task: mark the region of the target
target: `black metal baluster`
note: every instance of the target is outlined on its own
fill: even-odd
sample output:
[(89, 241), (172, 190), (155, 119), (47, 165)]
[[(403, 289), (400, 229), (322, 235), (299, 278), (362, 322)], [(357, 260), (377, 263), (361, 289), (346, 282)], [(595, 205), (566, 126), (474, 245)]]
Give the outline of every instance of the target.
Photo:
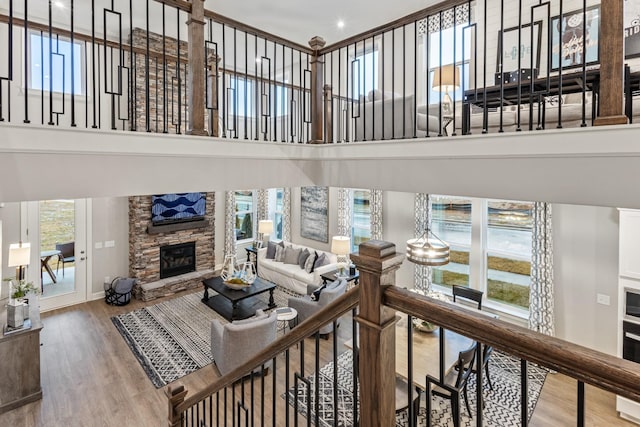
[(582, 103), (581, 114), (582, 118), (581, 127), (586, 127), (586, 106), (587, 74), (586, 65), (587, 67), (586, 52), (586, 35), (588, 34), (586, 26), (587, 7), (586, 0), (583, 0), (582, 23), (582, 32), (583, 36), (582, 47), (582, 80), (584, 83), (582, 89)]
[[(584, 427), (585, 423), (585, 385), (583, 381), (578, 381), (577, 386), (577, 427)], [(583, 62), (587, 62), (584, 60), (586, 59), (583, 55)]]
[[(320, 407), (319, 402), (319, 387), (320, 377), (319, 379), (320, 371), (319, 353), (320, 349), (319, 341), (320, 337), (319, 332), (316, 332), (314, 336), (315, 346), (315, 388), (314, 392), (315, 400), (314, 404), (315, 418), (315, 425), (318, 426), (320, 425), (319, 420), (319, 411)], [(334, 360), (334, 372), (337, 368)]]
[[(285, 400), (285, 427), (289, 427), (290, 423), (289, 416), (289, 408), (290, 402), (289, 403), (290, 395), (289, 397), (290, 390), (289, 392), (290, 382), (290, 350), (287, 348), (285, 351), (285, 391), (286, 395)], [(293, 399), (296, 399), (296, 396), (294, 394)], [(291, 47), (291, 53), (293, 50)], [(293, 77), (292, 80), (293, 83)]]
[[(24, 0), (24, 71), (25, 75), (24, 76), (24, 117), (23, 122), (27, 124), (30, 123), (28, 107), (29, 99), (28, 93), (29, 87), (29, 72), (31, 71), (29, 67), (29, 52), (30, 44), (28, 41), (29, 34), (28, 25), (28, 0)], [(12, 49), (13, 41), (12, 26), (10, 21), (9, 30), (9, 37), (10, 49)], [(12, 81), (12, 59), (10, 59), (8, 64), (9, 68), (9, 81)], [(13, 1), (11, 0), (10, 3), (10, 19), (12, 19), (13, 10)], [(45, 66), (41, 61), (41, 69)], [(9, 107), (11, 102), (9, 97), (8, 102)], [(73, 36), (73, 26), (72, 28), (72, 38)], [(7, 83), (9, 89), (10, 85), (11, 84)], [(72, 8), (73, 6), (73, 0), (72, 1)], [(12, 55), (10, 52), (10, 58)], [(42, 45), (40, 47), (42, 50)]]
[[(75, 114), (75, 55), (74, 32), (74, 0), (70, 0), (70, 24), (71, 28), (70, 37), (70, 45), (71, 53), (70, 51), (71, 67), (70, 71), (71, 73), (71, 127), (76, 127)], [(26, 7), (27, 0), (25, 0), (25, 5)]]
[(180, 14), (181, 10), (178, 8), (176, 8), (177, 39), (177, 62), (176, 66), (178, 91), (178, 124), (176, 132), (177, 134), (181, 134), (182, 118), (182, 82), (180, 69), (181, 57), (181, 51), (180, 28)]
[(337, 321), (334, 320), (332, 324), (333, 328), (333, 343), (332, 347), (333, 351), (333, 361), (334, 365), (333, 374), (333, 415), (334, 423), (337, 424), (338, 420), (338, 352)]
[[(558, 128), (562, 128), (562, 111), (563, 79), (563, 53), (562, 44), (561, 42), (558, 54), (558, 119), (556, 127)], [(565, 29), (563, 24), (564, 20), (563, 4), (563, 0), (559, 0), (559, 15), (558, 20), (559, 30), (559, 34), (563, 33)]]
[(237, 43), (236, 45), (237, 37), (237, 30), (234, 26), (233, 33), (233, 47), (234, 77), (234, 82), (233, 110), (234, 118), (233, 116), (234, 128), (234, 134), (233, 138), (236, 139), (238, 138), (238, 110), (237, 106), (238, 100), (237, 88), (238, 84), (237, 77)]
[[(277, 389), (277, 359), (275, 356), (272, 360), (272, 373), (273, 371), (272, 380), (272, 399), (271, 397), (272, 405), (272, 425), (275, 427), (277, 418), (277, 407), (276, 403)], [(264, 418), (262, 421), (262, 425), (264, 425)], [(283, 47), (284, 49), (284, 44)], [(283, 57), (284, 59), (284, 54)]]
[(137, 131), (135, 96), (135, 82), (137, 78), (135, 71), (135, 57), (133, 49), (133, 36), (134, 32), (133, 23), (133, 0), (129, 0), (129, 18), (130, 28), (129, 51), (129, 70), (130, 68), (129, 75), (129, 98), (128, 102), (130, 106), (130, 131)]
[[(413, 124), (413, 138), (417, 138), (417, 85), (418, 63), (418, 53), (417, 49), (418, 43), (418, 28), (417, 23), (418, 23), (417, 19), (414, 23), (414, 41), (413, 39), (414, 47), (414, 70), (413, 89), (414, 87), (413, 96), (413, 109), (414, 113)], [(455, 51), (455, 30), (454, 32), (454, 53)], [(428, 112), (427, 114), (427, 127), (428, 125)], [(383, 100), (384, 98), (384, 91), (383, 93)], [(455, 52), (453, 57), (455, 58)], [(411, 414), (411, 408), (409, 413)], [(382, 111), (384, 112), (384, 107)], [(454, 24), (455, 27), (455, 21)]]
[(293, 48), (290, 48), (290, 55), (291, 77), (291, 87), (290, 106), (289, 104), (290, 110), (289, 114), (290, 118), (290, 138), (291, 138), (290, 142), (293, 143), (295, 142), (295, 127), (294, 117), (295, 113), (294, 88), (295, 88), (294, 81), (294, 53)]
[[(407, 317), (407, 361), (408, 365), (407, 382), (408, 416), (409, 424), (411, 427), (415, 427), (414, 419), (417, 419), (417, 413), (414, 413), (414, 406), (412, 401), (413, 391), (413, 317), (409, 315)], [(429, 390), (427, 393), (427, 399), (431, 398)]]
[[(246, 32), (244, 32), (244, 40), (245, 44), (244, 48), (245, 54), (245, 65), (244, 88), (244, 121), (243, 119), (244, 125), (244, 139), (249, 139), (247, 138), (248, 128), (248, 110), (247, 112), (248, 95), (247, 91), (248, 85), (248, 64), (247, 41), (247, 37), (248, 37)], [(254, 63), (255, 65), (255, 60)]]
[[(522, 54), (521, 50), (522, 46), (522, 0), (518, 0), (518, 64), (517, 95), (517, 104), (516, 102), (517, 110), (516, 131), (521, 131), (521, 89), (522, 91), (521, 83), (522, 85), (521, 77), (522, 73), (521, 69), (522, 65), (521, 62)], [(535, 77), (532, 69), (533, 67), (533, 63), (530, 63), (531, 73), (531, 80), (533, 81)], [(530, 32), (533, 33), (533, 23), (530, 28)], [(532, 43), (530, 46), (534, 46)], [(501, 52), (501, 57), (503, 54)]]
[[(443, 98), (442, 91), (443, 93), (442, 80), (442, 72), (443, 66), (442, 61), (443, 39), (442, 35), (443, 25), (443, 14), (441, 10), (439, 13), (439, 33), (438, 37), (439, 45), (439, 60), (438, 71), (439, 75), (438, 80), (439, 88), (438, 86), (439, 98), (439, 106), (438, 113), (439, 117), (438, 122), (439, 126), (438, 131), (438, 138), (443, 136), (442, 130), (443, 132)], [(435, 74), (434, 77), (435, 80)]]
[(281, 118), (281, 142), (285, 142), (286, 126), (285, 115), (285, 105), (286, 91), (285, 78), (285, 74), (284, 70), (286, 65), (285, 50), (285, 46), (283, 43), (282, 48), (282, 81), (281, 104), (281, 112), (280, 110)]
[(53, 60), (52, 29), (52, 1), (50, 0), (48, 2), (48, 32), (49, 54), (49, 120), (48, 125), (54, 125), (53, 118), (53, 69), (52, 64)]
[[(254, 105), (255, 129), (255, 135), (254, 140), (259, 140), (260, 118), (259, 105), (260, 107), (259, 98), (258, 81), (257, 67), (257, 61), (260, 57), (258, 54), (258, 38), (257, 33), (254, 37), (254, 51), (255, 56), (254, 75), (254, 91), (253, 89)], [(262, 83), (260, 80), (260, 86)]]
[(391, 111), (392, 117), (391, 121), (392, 125), (391, 127), (392, 137), (391, 139), (395, 139), (395, 125), (394, 127), (395, 119), (395, 29), (392, 29), (392, 37), (391, 41), (392, 47), (392, 72), (391, 78), (392, 82), (392, 98), (391, 107), (392, 105)]
[(353, 412), (352, 414), (353, 420), (357, 420), (359, 412), (358, 404), (359, 364), (359, 339), (356, 319), (358, 313), (356, 308), (352, 308), (352, 324), (353, 356), (352, 363), (353, 379), (354, 377), (353, 384), (352, 398), (353, 402)]
[(260, 418), (264, 424), (265, 414), (265, 368), (264, 363), (261, 367), (260, 374), (260, 381), (261, 389), (260, 396), (261, 394), (260, 414)]
[(404, 125), (406, 116), (406, 23), (402, 28), (402, 43), (403, 47), (402, 52), (403, 59), (402, 60), (402, 85), (403, 91), (402, 114), (402, 138), (406, 138), (406, 130)]
[(149, 35), (150, 31), (149, 12), (149, 1), (151, 0), (146, 0), (146, 46), (145, 69), (145, 111), (146, 131), (151, 133), (150, 116), (150, 80), (149, 76), (150, 70), (150, 48)]
[[(155, 70), (154, 77), (155, 81), (154, 90), (154, 97), (155, 95), (154, 104), (156, 105), (155, 112), (155, 132), (158, 133), (159, 121), (158, 95), (158, 90), (159, 68), (159, 58), (155, 55)], [(167, 124), (164, 116), (166, 115), (166, 96), (163, 96), (163, 133), (168, 133), (167, 128)], [(166, 76), (166, 68), (163, 63), (163, 72)], [(167, 80), (163, 79), (163, 86), (166, 85), (166, 81)]]
[[(163, 116), (163, 133), (168, 133), (168, 128), (167, 124), (168, 118), (168, 114), (167, 107), (168, 109), (167, 90), (167, 72), (166, 49), (166, 14), (165, 5), (163, 2), (162, 7), (162, 62), (163, 84), (163, 100), (162, 104)], [(156, 115), (158, 111), (158, 108), (156, 108)], [(156, 65), (158, 61), (156, 56)], [(156, 128), (157, 126), (157, 118), (156, 120)], [(156, 92), (157, 90), (157, 83), (156, 85)], [(157, 71), (156, 74), (157, 77)]]
[(299, 56), (299, 88), (300, 86), (298, 97), (298, 102), (300, 106), (299, 109), (299, 118), (298, 122), (299, 126), (298, 139), (298, 143), (302, 143), (303, 124), (305, 112), (306, 107), (303, 102), (303, 94), (304, 88), (302, 74), (302, 52), (298, 50)]
[(476, 364), (475, 362), (476, 370), (476, 427), (483, 427), (483, 410), (484, 406), (482, 389), (483, 391), (483, 377), (484, 371), (483, 348), (482, 343), (476, 341)]
[[(83, 84), (85, 97), (85, 128), (88, 128), (88, 112), (89, 114), (88, 107), (89, 106), (88, 99), (88, 70), (87, 61), (85, 57), (84, 76), (84, 80)], [(87, 46), (87, 42), (85, 39), (84, 44), (84, 49), (85, 55), (87, 51), (88, 53)]]
[[(499, 128), (498, 133), (504, 133), (503, 125), (504, 113), (503, 109), (504, 95), (504, 78), (500, 78), (500, 89), (499, 112)], [(500, 46), (503, 46), (504, 34), (504, 0), (501, 0), (500, 3), (500, 41), (499, 39)], [(501, 72), (505, 71), (504, 70), (502, 57), (503, 59), (502, 52), (500, 58), (501, 67)], [(485, 39), (485, 49), (486, 47), (486, 37)], [(485, 78), (486, 81), (486, 75)]]
[[(40, 60), (41, 68), (40, 66), (41, 74), (41, 113), (41, 124), (44, 125), (44, 67), (44, 41), (43, 32), (44, 31), (40, 30)], [(94, 109), (95, 107), (95, 99), (94, 101)], [(94, 122), (95, 124), (95, 117)]]
[[(455, 128), (456, 122), (455, 118), (456, 116), (457, 90), (456, 85), (458, 72), (457, 59), (457, 35), (458, 13), (457, 15), (458, 5), (453, 8), (454, 21), (453, 22), (453, 79), (454, 83), (452, 103), (451, 110), (451, 117), (450, 121), (452, 128), (452, 132), (451, 136), (456, 136), (456, 132)], [(464, 57), (462, 57), (460, 61), (461, 67), (464, 68)], [(460, 88), (464, 85), (460, 84)]]
[(226, 79), (225, 75), (226, 65), (226, 51), (225, 34), (226, 32), (224, 23), (222, 23), (222, 93), (222, 116), (223, 114), (222, 123), (222, 137), (225, 138), (226, 136), (227, 112), (226, 108), (227, 102)]
[(528, 368), (527, 361), (521, 358), (521, 406), (520, 410), (521, 414), (521, 427), (527, 427), (528, 423)]
[[(484, 23), (483, 25), (484, 31), (483, 61), (483, 124), (482, 133), (485, 134), (488, 132), (488, 117), (487, 94), (486, 86), (487, 66), (487, 32), (488, 34), (487, 25), (487, 4), (488, 0), (484, 0), (484, 18), (483, 16)], [(503, 79), (501, 77), (501, 87), (503, 83)], [(500, 71), (502, 73), (502, 66)], [(501, 91), (502, 94), (502, 88)]]
[(273, 93), (273, 126), (270, 132), (270, 136), (272, 136), (272, 141), (277, 142), (277, 89), (276, 84), (277, 76), (276, 78), (277, 62), (277, 55), (276, 51), (277, 45), (274, 41), (273, 43), (273, 59), (274, 63), (273, 70), (273, 84), (270, 84), (269, 87), (270, 93)]

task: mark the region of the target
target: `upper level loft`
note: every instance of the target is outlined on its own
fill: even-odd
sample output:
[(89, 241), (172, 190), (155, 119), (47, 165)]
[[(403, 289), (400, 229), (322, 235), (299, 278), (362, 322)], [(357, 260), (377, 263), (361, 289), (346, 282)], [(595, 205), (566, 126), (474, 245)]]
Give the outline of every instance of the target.
[(640, 7), (635, 2), (616, 0), (602, 8), (598, 1), (520, 1), (514, 4), (497, 0), (447, 1), (326, 47), (321, 37), (315, 37), (306, 46), (203, 9), (204, 2), (157, 0), (139, 3), (131, 0), (50, 2), (43, 8), (25, 0), (10, 0), (0, 5), (0, 58), (0, 105), (0, 122), (76, 128), (202, 135), (232, 139), (297, 143), (348, 142), (435, 137), (632, 123), (640, 117)]

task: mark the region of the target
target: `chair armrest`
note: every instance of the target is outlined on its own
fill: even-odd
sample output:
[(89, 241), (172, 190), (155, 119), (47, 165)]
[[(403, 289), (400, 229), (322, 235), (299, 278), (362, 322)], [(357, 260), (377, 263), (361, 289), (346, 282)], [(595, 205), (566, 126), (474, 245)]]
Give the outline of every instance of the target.
[(223, 326), (219, 320), (213, 319), (211, 323), (211, 345), (212, 349), (221, 349), (222, 345), (224, 330)]

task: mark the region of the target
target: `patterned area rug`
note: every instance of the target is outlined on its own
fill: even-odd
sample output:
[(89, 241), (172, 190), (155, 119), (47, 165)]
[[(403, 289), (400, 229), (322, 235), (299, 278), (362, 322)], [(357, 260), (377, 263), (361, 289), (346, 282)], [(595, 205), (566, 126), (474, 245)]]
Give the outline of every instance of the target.
[[(483, 385), (485, 405), (482, 425), (498, 427), (520, 426), (520, 360), (494, 350), (489, 369), (494, 390), (490, 390), (487, 382)], [(338, 370), (338, 415), (337, 426), (355, 426), (353, 418), (353, 377), (351, 373), (353, 365), (353, 352), (347, 351), (339, 355), (337, 362)], [(321, 426), (332, 426), (334, 413), (333, 406), (333, 375), (334, 365), (332, 361), (320, 369), (319, 382), (319, 418)], [(311, 411), (307, 411), (308, 390), (305, 382), (300, 382), (296, 393), (295, 388), (290, 389), (286, 397), (291, 405), (295, 405), (297, 400), (298, 411), (315, 421), (315, 412), (316, 400), (313, 394), (315, 390), (315, 373), (305, 378), (311, 386), (310, 405)], [(529, 389), (528, 404), (528, 418), (532, 415), (548, 371), (529, 363), (528, 370)], [(432, 397), (432, 426), (453, 426), (450, 401), (437, 397)], [(475, 390), (476, 384), (474, 375), (469, 382), (469, 395), (472, 417), (469, 417), (463, 403), (461, 403), (461, 426), (475, 427), (475, 415), (476, 405)], [(408, 411), (402, 411), (396, 417), (396, 426), (401, 427), (409, 426)], [(426, 413), (423, 392), (418, 422), (418, 426), (426, 426)]]
[[(198, 292), (113, 317), (112, 322), (121, 334), (154, 385), (159, 388), (211, 363), (212, 359), (210, 347), (211, 337), (211, 321), (215, 318), (226, 324), (228, 322), (201, 301), (202, 293)], [(295, 295), (277, 286), (274, 292), (274, 298), (277, 306), (286, 306), (289, 296)], [(266, 302), (269, 296), (268, 292), (257, 296)], [(210, 290), (210, 296), (216, 294)]]

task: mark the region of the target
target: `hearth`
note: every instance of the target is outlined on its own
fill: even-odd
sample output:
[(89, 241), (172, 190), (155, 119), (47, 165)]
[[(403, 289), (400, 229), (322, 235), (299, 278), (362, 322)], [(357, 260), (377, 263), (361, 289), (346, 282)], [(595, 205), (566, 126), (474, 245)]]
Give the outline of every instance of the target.
[(160, 279), (179, 275), (194, 271), (196, 270), (196, 263), (195, 242), (182, 243), (184, 244), (169, 245), (160, 247)]

